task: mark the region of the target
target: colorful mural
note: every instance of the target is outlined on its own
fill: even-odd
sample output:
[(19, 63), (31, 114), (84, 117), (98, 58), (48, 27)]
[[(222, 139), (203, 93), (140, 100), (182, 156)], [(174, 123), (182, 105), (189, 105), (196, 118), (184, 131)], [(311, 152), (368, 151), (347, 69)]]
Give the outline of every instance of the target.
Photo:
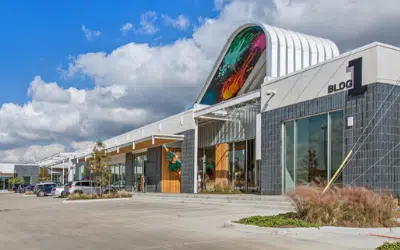
[(200, 103), (208, 105), (212, 105), (231, 98), (235, 97), (243, 86), (247, 78), (266, 48), (266, 38), (263, 29), (258, 26), (251, 26), (243, 30), (235, 37), (217, 70), (217, 71)]

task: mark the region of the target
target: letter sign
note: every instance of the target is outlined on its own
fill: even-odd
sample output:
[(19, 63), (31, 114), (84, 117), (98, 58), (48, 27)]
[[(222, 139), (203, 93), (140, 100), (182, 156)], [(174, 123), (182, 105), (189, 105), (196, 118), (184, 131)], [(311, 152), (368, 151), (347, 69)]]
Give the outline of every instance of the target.
[[(348, 89), (348, 94), (351, 95), (357, 95), (362, 94), (367, 90), (367, 86), (362, 86), (362, 58), (358, 58), (352, 60), (348, 62), (347, 72), (352, 72), (352, 79), (338, 83), (339, 84), (328, 85), (328, 94), (343, 90)], [(351, 68), (352, 70), (349, 69)]]

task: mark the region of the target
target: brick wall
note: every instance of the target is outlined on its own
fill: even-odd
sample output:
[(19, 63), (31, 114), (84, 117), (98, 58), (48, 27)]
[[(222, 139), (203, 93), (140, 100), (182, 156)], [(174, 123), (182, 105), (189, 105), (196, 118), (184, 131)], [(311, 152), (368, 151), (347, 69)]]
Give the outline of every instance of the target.
[(37, 180), (39, 172), (39, 166), (37, 165), (17, 165), (16, 163), (15, 168), (15, 172), (18, 176), (25, 177), (30, 177), (30, 183), (28, 184), (33, 184), (37, 183)]
[(194, 171), (195, 141), (195, 130), (189, 130), (182, 133), (185, 136), (183, 141), (181, 151), (182, 149), (182, 161), (181, 182), (181, 193), (193, 193), (194, 191)]
[[(391, 190), (396, 196), (400, 191), (400, 146), (391, 151), (400, 141), (400, 97), (382, 119), (382, 116), (400, 93), (400, 87), (396, 86), (393, 92), (386, 101), (381, 110), (372, 121), (368, 128), (355, 146), (356, 142), (393, 87), (394, 85), (375, 83), (369, 85), (366, 93), (356, 96), (349, 96), (346, 91), (270, 111), (262, 114), (262, 149), (261, 172), (261, 193), (266, 194), (281, 194), (282, 190), (281, 139), (281, 125), (283, 121), (301, 118), (307, 116), (315, 115), (340, 109), (344, 110), (344, 118), (353, 117), (354, 123), (353, 127), (346, 127), (344, 133), (344, 146), (346, 155), (353, 147), (354, 154), (343, 172), (343, 183), (367, 187), (375, 190), (382, 189)], [(374, 124), (378, 124), (373, 131)], [(365, 139), (364, 143), (360, 146)]]

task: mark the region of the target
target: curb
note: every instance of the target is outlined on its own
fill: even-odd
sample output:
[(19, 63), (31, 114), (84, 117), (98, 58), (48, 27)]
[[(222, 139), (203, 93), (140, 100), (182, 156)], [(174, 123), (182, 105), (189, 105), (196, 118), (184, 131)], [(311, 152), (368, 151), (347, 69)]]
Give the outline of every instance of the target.
[(99, 199), (83, 200), (64, 200), (63, 202), (64, 204), (79, 203), (91, 203), (95, 202), (110, 201), (125, 201), (133, 199), (131, 198), (111, 198), (109, 199)]
[(331, 227), (329, 226), (317, 228), (276, 228), (260, 227), (251, 225), (247, 225), (226, 221), (223, 226), (225, 228), (231, 228), (240, 231), (248, 233), (260, 233), (268, 235), (279, 236), (287, 236), (303, 234), (324, 233), (352, 235), (364, 235), (388, 233), (395, 233), (400, 234), (400, 227), (386, 228), (357, 228), (335, 227)]

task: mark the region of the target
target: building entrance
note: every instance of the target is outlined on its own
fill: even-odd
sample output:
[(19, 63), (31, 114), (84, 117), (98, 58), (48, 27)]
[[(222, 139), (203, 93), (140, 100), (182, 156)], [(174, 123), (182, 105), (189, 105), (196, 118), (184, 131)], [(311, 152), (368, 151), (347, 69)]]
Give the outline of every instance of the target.
[(198, 189), (204, 191), (217, 191), (221, 188), (221, 191), (230, 189), (239, 190), (243, 192), (259, 192), (259, 187), (260, 171), (259, 167), (256, 163), (255, 156), (255, 140), (252, 139), (238, 142), (219, 144), (215, 146), (199, 149), (198, 154), (198, 163), (199, 167), (198, 180)]

